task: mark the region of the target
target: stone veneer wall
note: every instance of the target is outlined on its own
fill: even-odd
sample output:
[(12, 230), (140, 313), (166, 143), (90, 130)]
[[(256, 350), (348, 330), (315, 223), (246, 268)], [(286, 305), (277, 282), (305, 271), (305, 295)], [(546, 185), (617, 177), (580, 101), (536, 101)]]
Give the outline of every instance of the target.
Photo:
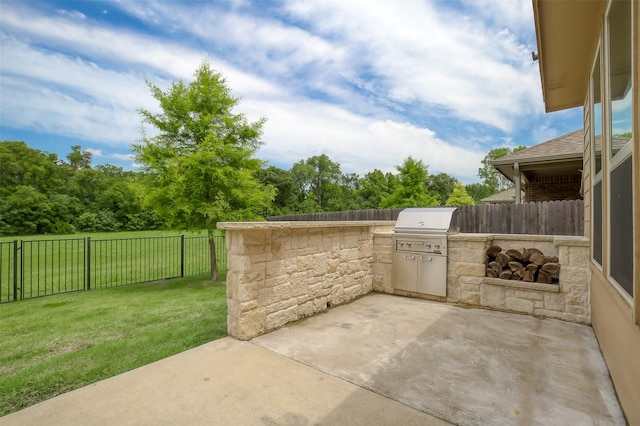
[[(481, 307), (548, 317), (590, 324), (589, 277), (589, 241), (583, 237), (569, 237), (522, 235), (450, 234), (448, 245), (448, 285), (446, 297), (431, 296), (394, 289), (392, 281), (393, 229), (395, 222), (373, 221), (369, 222), (298, 222), (220, 223), (219, 228), (227, 231), (228, 268), (227, 283), (228, 331), (231, 336), (241, 339), (248, 339), (374, 291), (417, 297), (474, 307)], [(550, 255), (558, 255), (561, 266), (559, 284), (545, 284), (485, 278), (485, 250), (492, 245), (516, 249), (535, 247)]]
[[(447, 297), (430, 296), (394, 289), (391, 280), (392, 233), (374, 235), (374, 273), (373, 282), (374, 290), (382, 292), (414, 296), (470, 306), (475, 306), (548, 317), (583, 323), (590, 323), (589, 281), (589, 247), (587, 238), (578, 237), (521, 235), (461, 234), (450, 234), (448, 242), (448, 282)], [(558, 255), (561, 267), (559, 284), (546, 284), (504, 280), (485, 277), (485, 250), (492, 245), (498, 245), (504, 249), (513, 248), (518, 249), (534, 247), (549, 255)]]
[(382, 221), (366, 222), (269, 222), (247, 223), (220, 223), (218, 227), (225, 230), (228, 255), (227, 294), (228, 316), (227, 325), (230, 336), (245, 340), (278, 328), (285, 324), (325, 310), (329, 307), (344, 303), (372, 291), (373, 287), (374, 234), (383, 231), (390, 232), (396, 222)]

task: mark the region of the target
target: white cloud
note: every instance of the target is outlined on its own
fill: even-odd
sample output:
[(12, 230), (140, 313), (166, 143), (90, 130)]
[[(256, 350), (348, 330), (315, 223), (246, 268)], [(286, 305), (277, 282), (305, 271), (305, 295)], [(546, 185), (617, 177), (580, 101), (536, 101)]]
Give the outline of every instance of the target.
[(103, 155), (103, 154), (102, 150), (93, 148), (88, 148), (84, 151), (91, 153), (92, 157), (102, 157)]
[[(118, 66), (111, 69), (76, 57), (41, 50), (13, 37), (2, 34), (2, 60), (0, 64), (0, 84), (3, 94), (2, 122), (12, 127), (28, 127), (72, 137), (89, 139), (112, 145), (127, 146), (140, 137), (140, 118), (136, 108), (157, 109), (157, 105), (144, 81), (145, 76), (161, 87), (169, 86), (167, 80), (155, 74), (160, 66), (158, 58), (165, 58), (167, 64), (183, 64), (184, 71), (176, 71), (176, 78), (190, 79), (194, 69), (207, 54), (193, 50), (185, 55), (185, 48), (174, 49), (157, 41), (113, 30), (93, 28), (35, 14), (27, 18), (27, 10), (4, 8), (0, 23), (5, 27), (11, 27), (22, 21), (29, 23), (21, 26), (20, 31), (28, 33), (29, 37), (41, 37), (50, 29), (57, 28), (47, 37), (50, 43), (56, 41), (65, 44), (71, 40), (78, 40), (74, 48), (93, 52), (125, 46), (138, 46), (134, 51), (123, 49), (120, 55), (113, 54), (126, 67), (126, 72)], [(224, 73), (230, 84), (243, 88), (240, 94), (267, 96), (277, 93), (277, 89), (267, 82), (230, 66)], [(132, 59), (138, 49), (143, 49), (148, 58), (154, 58), (146, 63), (139, 58)], [(65, 28), (60, 34), (58, 26)]]
[(114, 158), (120, 160), (126, 161), (130, 161), (134, 159), (134, 158), (133, 154), (123, 154), (116, 153), (108, 155), (110, 158)]
[(533, 130), (535, 140), (539, 141), (539, 143), (553, 139), (559, 135), (557, 129), (553, 128), (548, 125), (542, 125)]
[(524, 32), (532, 27), (533, 23), (533, 15), (532, 2), (529, 0), (510, 0), (506, 1), (486, 0), (463, 0), (463, 4), (469, 9), (473, 10), (475, 16), (481, 16), (486, 20), (493, 23), (499, 27), (507, 27), (520, 32)]
[(68, 16), (72, 18), (79, 19), (86, 19), (86, 16), (82, 13), (74, 10), (70, 11), (62, 9), (58, 9), (57, 12), (58, 14)]
[(21, 34), (25, 34), (28, 38), (45, 39), (50, 44), (55, 44), (70, 49), (84, 56), (94, 58), (96, 62), (105, 60), (105, 66), (117, 69), (121, 67), (129, 70), (142, 69), (151, 76), (167, 76), (171, 79), (190, 79), (197, 66), (209, 55), (214, 68), (223, 70), (226, 77), (242, 88), (241, 94), (256, 94), (268, 95), (273, 94), (273, 87), (269, 82), (237, 68), (219, 59), (211, 57), (205, 50), (186, 47), (182, 44), (120, 29), (97, 26), (93, 23), (69, 21), (65, 19), (41, 15), (33, 10), (19, 7), (9, 8), (5, 4), (0, 22), (4, 28), (12, 29)]
[(314, 28), (328, 38), (336, 39), (338, 44), (349, 46), (350, 52), (360, 66), (370, 70), (379, 87), (396, 100), (407, 103), (417, 102), (425, 108), (432, 106), (444, 107), (461, 119), (484, 123), (505, 131), (512, 130), (520, 117), (534, 112), (534, 104), (542, 102), (536, 70), (529, 67), (530, 53), (510, 32), (493, 30), (456, 12), (435, 9), (432, 5), (418, 2), (403, 3), (403, 8), (391, 3), (346, 2), (334, 1), (294, 3), (289, 10), (297, 19), (307, 19)]
[(145, 84), (144, 77), (141, 72), (121, 71), (116, 71), (103, 68), (92, 62), (88, 62), (76, 57), (71, 57), (56, 53), (38, 50), (23, 42), (7, 36), (2, 36), (2, 43), (3, 49), (1, 70), (3, 75), (19, 76), (22, 81), (31, 79), (49, 86), (55, 86), (79, 97), (89, 98), (93, 101), (106, 104), (115, 104), (134, 110), (139, 107), (151, 107), (149, 100), (149, 90)]
[(0, 115), (3, 125), (9, 125), (15, 128), (30, 128), (43, 132), (100, 142), (109, 145), (127, 145), (135, 140), (139, 135), (138, 131), (139, 119), (134, 111), (101, 104), (94, 101), (85, 101), (73, 98), (68, 94), (53, 88), (35, 84), (27, 80), (1, 75), (0, 80), (0, 86), (3, 98), (3, 105)]
[(264, 140), (265, 144), (260, 151), (260, 157), (274, 163), (290, 165), (300, 160), (316, 155), (326, 154), (341, 165), (343, 172), (354, 172), (362, 174), (377, 168), (385, 172), (396, 172), (395, 166), (401, 165), (408, 156), (421, 160), (430, 167), (432, 173), (443, 172), (456, 175), (466, 181), (472, 181), (477, 173), (478, 165), (485, 154), (473, 149), (453, 146), (438, 138), (431, 130), (404, 123), (387, 120), (378, 120), (355, 115), (343, 109), (316, 102), (299, 100), (298, 102), (247, 103), (243, 105), (245, 110), (254, 111), (266, 111), (266, 115), (269, 119), (265, 126)]
[[(425, 3), (403, 3), (403, 7), (387, 3), (325, 1), (287, 3), (288, 12), (298, 20), (305, 20), (312, 29), (306, 30), (269, 19), (235, 13), (223, 13), (214, 9), (177, 7), (175, 3), (145, 3), (143, 9), (136, 3), (124, 3), (124, 7), (150, 22), (169, 20), (178, 28), (208, 42), (241, 52), (233, 60), (240, 64), (251, 65), (258, 72), (286, 82), (295, 89), (310, 90), (328, 95), (355, 109), (372, 109), (363, 100), (378, 102), (384, 107), (386, 97), (404, 104), (416, 103), (423, 108), (445, 108), (462, 119), (476, 121), (506, 131), (512, 130), (521, 116), (536, 113), (535, 105), (541, 103), (537, 69), (530, 66), (530, 53), (527, 47), (520, 45), (511, 32), (501, 27), (495, 30), (454, 11), (443, 11)], [(372, 80), (363, 85), (359, 74), (369, 73)], [(352, 90), (355, 85), (361, 93)]]

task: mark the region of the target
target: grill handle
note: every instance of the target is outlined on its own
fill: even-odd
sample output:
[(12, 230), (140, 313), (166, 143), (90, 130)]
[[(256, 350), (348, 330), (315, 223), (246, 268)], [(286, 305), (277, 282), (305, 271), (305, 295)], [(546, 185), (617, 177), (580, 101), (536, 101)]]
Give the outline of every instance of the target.
[(416, 256), (415, 255), (409, 256), (408, 255), (404, 255), (403, 258), (407, 260), (412, 260), (416, 258)]
[(434, 259), (431, 257), (426, 257), (426, 258), (422, 256), (420, 256), (420, 260), (425, 261), (425, 260), (427, 261), (431, 261)]

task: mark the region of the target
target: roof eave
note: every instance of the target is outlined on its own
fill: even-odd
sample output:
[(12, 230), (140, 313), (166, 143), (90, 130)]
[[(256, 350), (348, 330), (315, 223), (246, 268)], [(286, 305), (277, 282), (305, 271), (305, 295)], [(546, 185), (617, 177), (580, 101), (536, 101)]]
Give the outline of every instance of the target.
[(582, 161), (583, 153), (581, 152), (579, 153), (575, 153), (561, 154), (545, 156), (530, 158), (525, 158), (521, 160), (516, 159), (514, 160), (506, 160), (500, 161), (501, 159), (492, 160), (492, 165), (496, 166), (507, 165), (512, 165), (516, 163), (520, 165), (533, 165), (542, 163), (557, 162), (573, 161), (578, 160)]
[(534, 21), (538, 51), (538, 58), (545, 110), (551, 112), (580, 106), (584, 103), (591, 64), (598, 37), (599, 21), (606, 1), (600, 0), (585, 2), (579, 1), (533, 0)]

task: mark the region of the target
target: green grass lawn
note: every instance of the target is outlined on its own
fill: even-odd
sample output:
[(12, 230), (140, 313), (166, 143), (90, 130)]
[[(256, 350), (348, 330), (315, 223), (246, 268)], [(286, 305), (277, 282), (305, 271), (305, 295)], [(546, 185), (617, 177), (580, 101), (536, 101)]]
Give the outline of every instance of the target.
[(206, 276), (168, 280), (117, 288), (56, 295), (0, 305), (0, 416), (13, 412), (63, 393), (130, 370), (222, 337), (226, 336), (226, 289), (223, 281), (209, 282)]

